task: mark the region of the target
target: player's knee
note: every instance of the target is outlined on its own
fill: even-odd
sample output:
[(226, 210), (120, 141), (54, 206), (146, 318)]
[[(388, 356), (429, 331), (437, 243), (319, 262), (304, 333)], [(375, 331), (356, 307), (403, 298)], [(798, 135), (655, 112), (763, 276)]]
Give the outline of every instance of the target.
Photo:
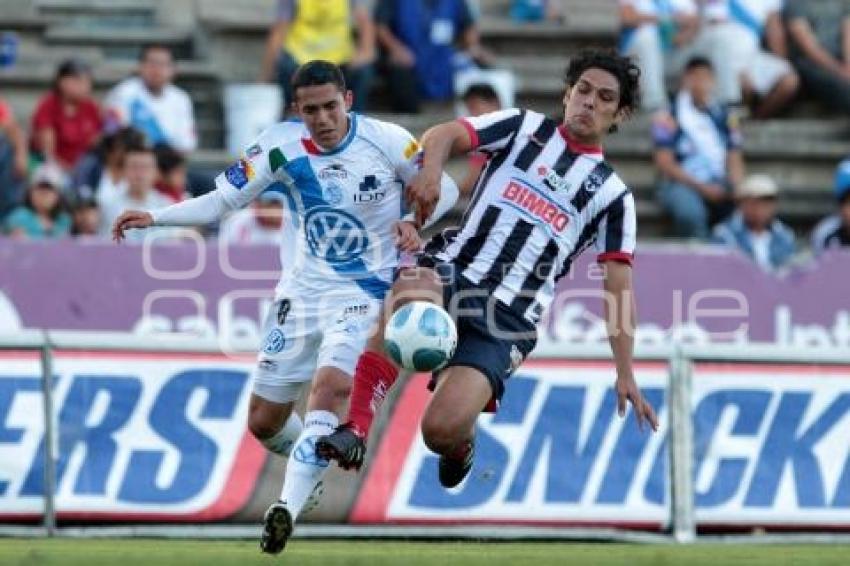
[(442, 304), (442, 286), (437, 275), (432, 269), (417, 267), (402, 270), (392, 288), (390, 312), (411, 301), (423, 300), (437, 304)]
[(270, 420), (266, 414), (259, 410), (253, 410), (249, 413), (248, 422), (248, 427), (254, 437), (260, 441), (268, 439), (274, 436), (280, 428), (279, 423), (275, 423)]
[(463, 431), (448, 419), (444, 419), (426, 414), (422, 421), (421, 428), (424, 442), (429, 449), (438, 454), (445, 454), (450, 452), (462, 441)]

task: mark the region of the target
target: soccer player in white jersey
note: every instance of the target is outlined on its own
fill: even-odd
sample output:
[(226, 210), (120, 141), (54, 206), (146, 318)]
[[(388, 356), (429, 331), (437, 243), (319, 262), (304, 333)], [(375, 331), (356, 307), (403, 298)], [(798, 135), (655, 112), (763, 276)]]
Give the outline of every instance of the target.
[[(294, 522), (329, 464), (315, 453), (315, 439), (334, 431), (351, 389), (352, 374), (398, 266), (399, 251), (414, 251), (421, 246), (416, 227), (425, 217), (403, 216), (405, 185), (413, 179), (422, 163), (419, 143), (400, 126), (349, 113), (353, 98), (337, 65), (315, 60), (300, 67), (293, 77), (294, 106), (311, 136), (303, 139), (275, 139), (274, 132), (264, 135), (246, 151), (246, 155), (217, 178), (214, 192), (152, 213), (127, 211), (115, 222), (114, 237), (120, 241), (126, 229), (162, 225), (204, 224), (219, 218), (226, 211), (244, 206), (272, 184), (281, 181), (296, 204), (297, 240), (281, 242), (281, 253), (289, 269), (283, 272), (266, 325), (267, 334), (255, 370), (248, 425), (253, 434), (271, 451), (281, 453), (292, 439), (290, 415), (304, 385), (312, 379), (303, 428), (291, 448), (280, 501), (271, 505), (265, 514), (261, 548), (268, 553), (281, 552), (291, 534)], [(441, 195), (430, 221), (434, 221), (452, 207), (457, 197), (457, 186), (444, 174), (439, 182)]]
[[(606, 314), (615, 363), (619, 415), (623, 416), (630, 400), (639, 425), (657, 429), (657, 417), (635, 383), (632, 366), (633, 334), (635, 316), (632, 289), (632, 262), (637, 230), (633, 195), (604, 160), (600, 143), (637, 106), (639, 70), (628, 58), (602, 52), (587, 52), (572, 60), (566, 72), (565, 117), (562, 125), (530, 110), (511, 109), (435, 126), (423, 136), (424, 164), (409, 190), (419, 213), (427, 214), (438, 196), (440, 172), (449, 156), (478, 151), (488, 156), (460, 229), (429, 244), (417, 267), (402, 271), (385, 303), (389, 311), (411, 300), (425, 300), (444, 305), (457, 321), (458, 341), (456, 353), (436, 378), (435, 390), (420, 425), (426, 445), (440, 456), (439, 479), (446, 488), (459, 485), (472, 466), (475, 420), (483, 410), (496, 410), (507, 380), (537, 342), (535, 325), (552, 300), (556, 281), (567, 273), (578, 255), (595, 243), (599, 261), (605, 268)], [(359, 468), (365, 455), (365, 439), (378, 403), (400, 371), (381, 351), (383, 328), (377, 328), (358, 364), (348, 422), (317, 443), (320, 455), (337, 460), (341, 466)]]

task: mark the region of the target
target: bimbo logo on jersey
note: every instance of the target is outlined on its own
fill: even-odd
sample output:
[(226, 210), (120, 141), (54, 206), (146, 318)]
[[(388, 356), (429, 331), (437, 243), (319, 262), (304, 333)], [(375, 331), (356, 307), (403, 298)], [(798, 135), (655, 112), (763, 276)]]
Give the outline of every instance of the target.
[(556, 204), (533, 189), (512, 181), (507, 185), (502, 194), (502, 198), (533, 217), (546, 223), (558, 233), (563, 232), (569, 221), (569, 217), (563, 209)]
[[(85, 358), (58, 356), (55, 364), (54, 405), (56, 412), (56, 504), (61, 518), (184, 519), (199, 520), (224, 518), (238, 511), (248, 502), (265, 460), (264, 449), (245, 432), (251, 363), (229, 361), (223, 357), (121, 355), (100, 355), (88, 352)], [(0, 387), (0, 516), (36, 516), (43, 510), (45, 447), (40, 376), (35, 361), (4, 357)]]
[[(639, 431), (631, 411), (625, 421), (617, 416), (613, 368), (599, 363), (563, 362), (527, 362), (511, 380), (499, 414), (480, 417), (476, 435), (476, 461), (468, 479), (454, 490), (444, 490), (437, 481), (438, 458), (426, 449), (417, 431), (404, 436), (401, 425), (414, 430), (428, 398), (414, 381), (403, 394), (351, 516), (361, 522), (387, 521), (418, 522), (429, 521), (598, 523), (660, 527), (669, 520), (669, 494), (666, 394), (667, 367), (662, 364), (638, 365), (637, 378), (647, 399), (660, 410), (662, 428), (657, 434)], [(850, 448), (846, 441), (850, 423), (850, 368), (764, 367), (726, 364), (696, 366), (694, 380), (694, 484), (699, 524), (833, 525), (850, 528)]]

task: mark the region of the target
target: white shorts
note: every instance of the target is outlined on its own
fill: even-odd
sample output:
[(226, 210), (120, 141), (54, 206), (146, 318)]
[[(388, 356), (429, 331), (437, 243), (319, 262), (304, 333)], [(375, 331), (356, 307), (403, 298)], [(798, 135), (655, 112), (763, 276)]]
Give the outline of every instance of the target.
[(254, 371), (254, 394), (276, 403), (286, 403), (298, 400), (306, 383), (310, 382), (317, 368), (334, 367), (353, 376), (356, 365), (379, 313), (381, 301), (367, 294), (324, 296), (317, 300), (311, 296), (308, 301), (292, 297), (278, 300), (273, 303), (264, 323), (264, 339)]

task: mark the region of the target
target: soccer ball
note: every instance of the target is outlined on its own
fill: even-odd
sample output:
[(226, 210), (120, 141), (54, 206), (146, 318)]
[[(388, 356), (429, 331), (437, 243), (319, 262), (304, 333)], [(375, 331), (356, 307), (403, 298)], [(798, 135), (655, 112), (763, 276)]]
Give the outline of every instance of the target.
[(449, 315), (443, 308), (425, 301), (415, 301), (405, 305), (395, 312), (386, 327), (384, 335), (384, 347), (389, 357), (396, 363), (408, 370), (429, 372), (441, 369), (454, 354), (457, 343), (457, 333), (455, 324)]

